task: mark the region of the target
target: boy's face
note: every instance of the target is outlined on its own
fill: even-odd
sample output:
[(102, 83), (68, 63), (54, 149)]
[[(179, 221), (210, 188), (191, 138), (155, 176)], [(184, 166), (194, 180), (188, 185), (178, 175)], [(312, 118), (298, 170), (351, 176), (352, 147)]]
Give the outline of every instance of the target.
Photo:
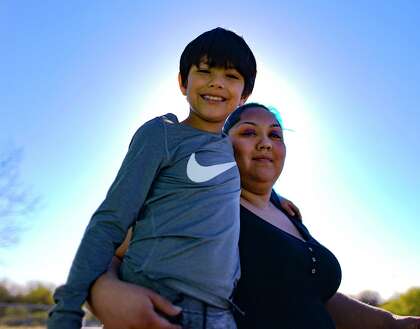
[(245, 102), (247, 97), (243, 97), (242, 94), (244, 87), (244, 79), (240, 73), (235, 69), (231, 68), (227, 69), (222, 67), (210, 67), (203, 61), (198, 67), (194, 65), (191, 68), (188, 75), (187, 85), (183, 86), (180, 76), (179, 81), (181, 91), (187, 98), (190, 108), (190, 112), (187, 123), (199, 129), (210, 131), (219, 132), (225, 120), (230, 113)]

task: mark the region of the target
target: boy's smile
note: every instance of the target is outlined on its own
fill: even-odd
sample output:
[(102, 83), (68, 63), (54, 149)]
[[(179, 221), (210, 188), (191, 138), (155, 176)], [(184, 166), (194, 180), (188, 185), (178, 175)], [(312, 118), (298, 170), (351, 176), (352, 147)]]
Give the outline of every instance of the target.
[(244, 79), (240, 73), (234, 68), (215, 67), (210, 67), (202, 61), (198, 67), (194, 65), (191, 68), (188, 75), (187, 85), (183, 86), (180, 78), (180, 86), (181, 92), (185, 95), (190, 106), (190, 113), (188, 117), (184, 122), (185, 123), (199, 129), (212, 132), (220, 132), (222, 125), (229, 114), (237, 107), (245, 102), (246, 98), (242, 96), (244, 85)]

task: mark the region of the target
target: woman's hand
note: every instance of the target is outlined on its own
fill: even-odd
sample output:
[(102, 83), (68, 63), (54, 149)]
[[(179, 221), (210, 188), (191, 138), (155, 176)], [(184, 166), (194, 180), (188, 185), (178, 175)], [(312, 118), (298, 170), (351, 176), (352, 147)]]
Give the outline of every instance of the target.
[(280, 203), (282, 208), (291, 216), (296, 218), (297, 219), (302, 220), (301, 214), (299, 209), (294, 203), (287, 199), (281, 196), (279, 196)]
[(163, 315), (167, 315), (170, 317), (177, 315), (181, 310), (179, 307), (175, 306), (155, 292), (149, 289), (125, 282), (119, 280), (113, 271), (107, 272), (97, 279), (91, 290), (90, 299), (90, 304), (92, 311), (104, 324), (104, 329), (181, 329), (181, 327), (170, 323)]

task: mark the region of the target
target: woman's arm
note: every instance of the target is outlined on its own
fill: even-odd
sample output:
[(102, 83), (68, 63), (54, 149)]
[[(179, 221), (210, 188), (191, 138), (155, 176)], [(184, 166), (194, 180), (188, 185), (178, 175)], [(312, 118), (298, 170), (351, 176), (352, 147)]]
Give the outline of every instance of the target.
[(374, 329), (378, 328), (389, 329), (420, 329), (420, 317), (404, 317), (395, 315), (389, 312), (376, 307), (374, 307), (340, 293), (336, 293), (326, 304), (327, 309), (335, 322), (338, 329)]
[(121, 262), (119, 258), (123, 256), (127, 248), (131, 235), (131, 230), (122, 245), (118, 249), (116, 253), (117, 257), (113, 257), (108, 271), (96, 280), (90, 291), (89, 305), (92, 311), (103, 323), (105, 329), (180, 329), (180, 326), (171, 324), (164, 316), (170, 317), (177, 315), (181, 310), (179, 307), (175, 306), (155, 292), (149, 289), (119, 280), (118, 275), (119, 266)]

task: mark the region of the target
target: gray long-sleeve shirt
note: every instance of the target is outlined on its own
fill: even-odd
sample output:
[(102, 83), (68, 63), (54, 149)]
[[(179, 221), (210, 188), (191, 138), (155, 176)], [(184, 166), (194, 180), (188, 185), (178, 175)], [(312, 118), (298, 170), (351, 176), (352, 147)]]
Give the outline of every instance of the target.
[(82, 313), (81, 306), (86, 299), (90, 286), (106, 269), (116, 249), (125, 238), (128, 228), (134, 225), (133, 236), (122, 266), (131, 270), (122, 272), (124, 280), (136, 282), (135, 275), (144, 276), (216, 306), (227, 307), (235, 284), (240, 274), (238, 246), (239, 232), (239, 204), (240, 186), (239, 173), (234, 160), (230, 141), (219, 134), (207, 133), (179, 123), (175, 115), (169, 114), (147, 122), (135, 134), (120, 170), (105, 199), (93, 216), (86, 230), (71, 268), (67, 283), (56, 290), (55, 297), (57, 304), (49, 315), (48, 329), (67, 329), (80, 328)]

